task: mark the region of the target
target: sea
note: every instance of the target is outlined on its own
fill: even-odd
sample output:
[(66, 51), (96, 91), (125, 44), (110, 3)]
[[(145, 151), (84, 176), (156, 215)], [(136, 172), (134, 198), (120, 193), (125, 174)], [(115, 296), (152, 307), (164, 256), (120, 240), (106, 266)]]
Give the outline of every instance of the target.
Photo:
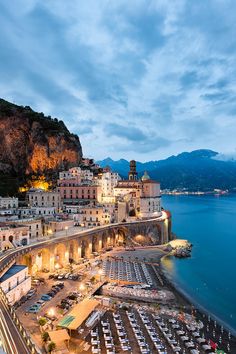
[(236, 334), (236, 194), (219, 196), (209, 195), (194, 196), (186, 195), (162, 195), (162, 203), (165, 209), (170, 210), (172, 214), (172, 231), (180, 238), (189, 240), (193, 244), (192, 257), (185, 259), (180, 259), (168, 256), (164, 258), (162, 263), (166, 274), (176, 287), (182, 289), (183, 293), (196, 305), (203, 309), (213, 317), (218, 320), (233, 333)]

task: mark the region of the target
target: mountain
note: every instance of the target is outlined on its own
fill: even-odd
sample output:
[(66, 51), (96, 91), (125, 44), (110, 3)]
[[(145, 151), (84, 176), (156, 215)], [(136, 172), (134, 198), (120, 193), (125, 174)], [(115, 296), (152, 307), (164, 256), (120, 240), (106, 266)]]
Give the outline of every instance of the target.
[[(195, 191), (200, 190), (204, 191), (211, 190), (215, 188), (224, 189), (232, 189), (236, 188), (236, 162), (232, 160), (228, 161), (218, 159), (220, 155), (216, 151), (201, 149), (203, 150), (195, 150), (191, 152), (184, 152), (176, 156), (172, 156), (166, 159), (157, 161), (151, 161), (143, 163), (137, 161), (137, 170), (141, 176), (145, 170), (148, 172), (151, 178), (160, 180), (162, 189), (182, 189), (193, 190)], [(123, 159), (118, 161), (114, 161), (109, 158), (98, 162), (102, 167), (109, 166), (115, 171), (117, 171), (124, 179), (127, 175), (129, 170), (129, 162)]]
[(0, 167), (1, 181), (10, 178), (16, 178), (24, 180), (25, 176), (35, 174), (39, 175), (46, 174), (51, 174), (63, 169), (73, 166), (78, 165), (82, 157), (82, 150), (79, 138), (78, 136), (70, 133), (63, 122), (32, 110), (29, 106), (19, 106), (1, 99), (0, 100), (0, 141), (1, 145), (0, 156)]

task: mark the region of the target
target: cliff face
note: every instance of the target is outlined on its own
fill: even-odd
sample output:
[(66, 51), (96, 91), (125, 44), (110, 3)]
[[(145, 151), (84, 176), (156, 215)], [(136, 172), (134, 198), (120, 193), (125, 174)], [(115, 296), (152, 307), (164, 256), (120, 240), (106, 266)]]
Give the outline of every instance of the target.
[(49, 117), (45, 117), (43, 113), (36, 113), (29, 107), (18, 106), (1, 99), (0, 98), (0, 173), (5, 174), (19, 176), (23, 176), (28, 174), (54, 172), (73, 166), (78, 165), (82, 156), (82, 149), (78, 136), (70, 133), (62, 121)]

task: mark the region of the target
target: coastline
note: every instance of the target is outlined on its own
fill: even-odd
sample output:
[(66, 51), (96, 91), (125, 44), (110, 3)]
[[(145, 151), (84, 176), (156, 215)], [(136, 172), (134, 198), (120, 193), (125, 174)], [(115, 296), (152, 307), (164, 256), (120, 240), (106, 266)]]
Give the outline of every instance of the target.
[[(211, 323), (210, 328), (215, 327), (216, 337), (221, 335), (221, 326), (225, 327), (224, 328), (224, 333), (229, 332), (231, 333), (231, 339), (230, 341), (232, 346), (230, 347), (235, 351), (232, 351), (236, 353), (236, 330), (232, 328), (226, 323), (219, 318), (217, 316), (201, 305), (192, 297), (186, 292), (177, 284), (173, 281), (169, 275), (168, 271), (161, 262), (166, 257), (171, 257), (167, 254), (160, 257), (160, 273), (168, 287), (171, 289), (176, 297), (177, 301), (185, 306), (185, 311), (189, 313), (194, 309), (196, 316), (202, 320), (205, 324), (208, 323), (208, 315), (211, 319)], [(213, 323), (215, 320), (217, 324), (216, 327)]]
[[(138, 248), (134, 251), (125, 251), (122, 249), (110, 251), (108, 256), (122, 256), (123, 259), (131, 259), (139, 258), (140, 260), (149, 259), (151, 263), (159, 263), (159, 272), (164, 283), (164, 288), (170, 290), (174, 294), (176, 299), (174, 307), (187, 313), (191, 314), (194, 309), (194, 314), (204, 325), (204, 330), (203, 330), (205, 337), (210, 339), (216, 342), (220, 342), (220, 338), (222, 339), (222, 343), (219, 347), (227, 353), (236, 353), (236, 340), (235, 331), (229, 326), (207, 310), (207, 309), (203, 307), (196, 301), (168, 276), (168, 270), (163, 266), (162, 262), (165, 258), (170, 256), (169, 253), (163, 250), (163, 246), (152, 246), (148, 247), (142, 247)], [(231, 338), (229, 340), (228, 336), (229, 330), (231, 334)], [(228, 350), (227, 345), (230, 341), (230, 350)], [(210, 316), (210, 321), (208, 320), (208, 316)], [(222, 334), (222, 325), (224, 329)]]

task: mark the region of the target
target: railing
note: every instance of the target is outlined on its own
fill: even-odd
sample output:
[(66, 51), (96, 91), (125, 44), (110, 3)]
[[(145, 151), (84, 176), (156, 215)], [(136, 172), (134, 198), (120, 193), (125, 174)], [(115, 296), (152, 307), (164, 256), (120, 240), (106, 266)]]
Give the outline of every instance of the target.
[(22, 324), (16, 314), (14, 309), (9, 303), (7, 297), (2, 289), (0, 287), (0, 297), (2, 302), (5, 307), (5, 308), (11, 317), (18, 330), (18, 332), (27, 348), (28, 349), (30, 354), (41, 354), (42, 352), (38, 349), (33, 341), (24, 328)]

